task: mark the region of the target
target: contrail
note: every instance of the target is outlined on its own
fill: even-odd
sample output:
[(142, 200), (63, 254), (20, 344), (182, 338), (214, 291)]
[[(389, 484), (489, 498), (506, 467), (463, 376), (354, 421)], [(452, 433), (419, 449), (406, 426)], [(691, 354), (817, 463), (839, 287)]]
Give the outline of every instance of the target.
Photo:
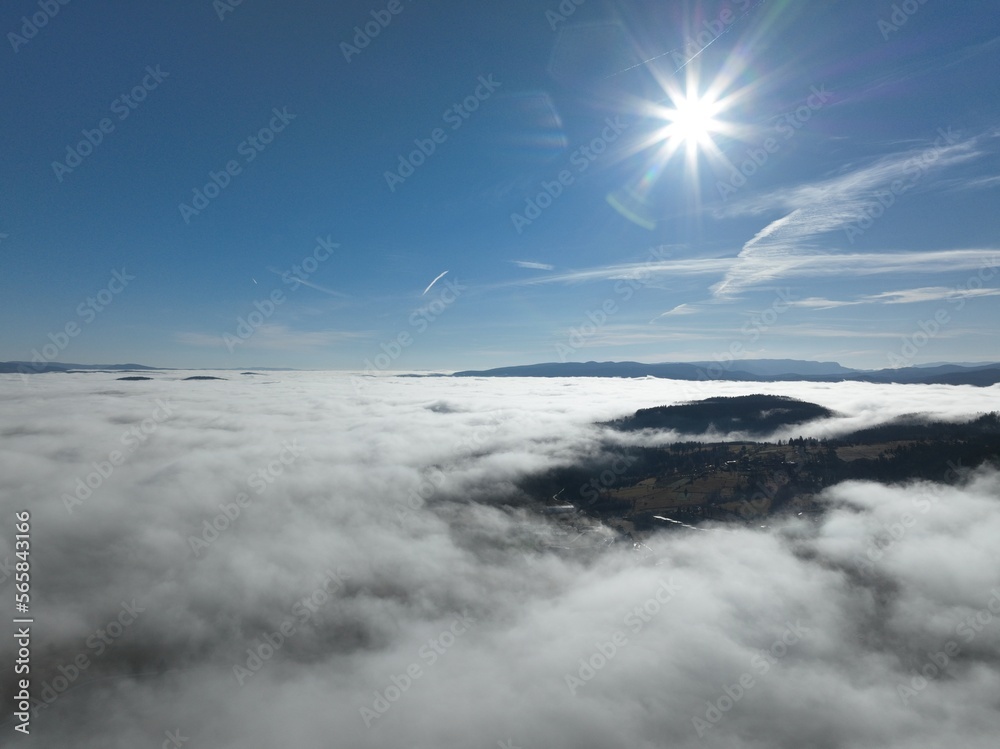
[(333, 296), (345, 299), (349, 299), (351, 295), (329, 289), (296, 276), (292, 276), (297, 282), (330, 295)]
[[(675, 74), (686, 67), (698, 57), (716, 41), (727, 33), (758, 7), (768, 0), (758, 0), (758, 2), (751, 7), (741, 16), (734, 21), (690, 58), (688, 59), (673, 72)], [(641, 67), (664, 56), (686, 49), (686, 47), (678, 47), (673, 49), (649, 58), (623, 69), (602, 78), (603, 81), (639, 67)]]
[[(299, 276), (289, 274), (288, 277), (294, 280), (296, 283), (301, 284), (320, 291), (329, 295), (345, 299), (349, 299), (350, 295), (327, 288), (304, 279)], [(284, 279), (285, 274), (269, 266), (268, 270)]]
[(441, 278), (450, 271), (446, 270), (436, 277), (425, 289), (422, 293), (422, 296), (426, 294)]

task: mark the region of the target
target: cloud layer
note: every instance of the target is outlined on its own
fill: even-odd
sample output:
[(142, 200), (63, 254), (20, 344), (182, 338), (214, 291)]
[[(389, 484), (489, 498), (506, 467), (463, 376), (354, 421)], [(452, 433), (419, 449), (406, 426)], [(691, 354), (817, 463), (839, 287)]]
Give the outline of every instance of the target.
[[(845, 484), (828, 491), (826, 517), (762, 529), (663, 533), (638, 552), (593, 524), (543, 517), (527, 504), (516, 484), (526, 474), (595, 454), (606, 434), (592, 424), (639, 408), (712, 395), (779, 392), (823, 404), (841, 415), (795, 433), (828, 436), (921, 410), (949, 419), (1000, 408), (1000, 388), (784, 383), (681, 383), (658, 380), (537, 380), (358, 377), (332, 373), (219, 374), (227, 381), (180, 381), (188, 373), (160, 375), (153, 382), (118, 382), (113, 374), (1, 378), (0, 504), (11, 525), (0, 538), (0, 560), (13, 559), (13, 511), (32, 512), (32, 691), (56, 698), (34, 718), (27, 746), (158, 747), (178, 730), (187, 747), (605, 747), (940, 747), (944, 742), (992, 748), (1000, 715), (1000, 476), (980, 471), (962, 486)], [(8, 699), (14, 689), (12, 669), (5, 666), (1, 682)], [(9, 607), (14, 584), (8, 575), (0, 587)], [(6, 665), (16, 658), (11, 642), (0, 648)]]

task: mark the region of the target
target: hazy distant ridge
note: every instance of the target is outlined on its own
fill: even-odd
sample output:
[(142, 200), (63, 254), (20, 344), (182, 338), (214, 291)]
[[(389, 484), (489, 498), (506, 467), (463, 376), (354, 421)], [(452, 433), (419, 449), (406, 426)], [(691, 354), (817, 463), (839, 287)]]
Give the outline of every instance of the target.
[(795, 360), (764, 360), (739, 361), (730, 371), (717, 362), (671, 363), (607, 362), (558, 362), (496, 368), (487, 370), (470, 370), (453, 373), (457, 377), (651, 377), (684, 380), (722, 380), (772, 382), (796, 380), (828, 382), (861, 381), (880, 383), (971, 385), (985, 387), (1000, 383), (1000, 364), (992, 363), (970, 366), (947, 364), (930, 367), (911, 367), (877, 370), (854, 370), (846, 368), (835, 362), (819, 362)]

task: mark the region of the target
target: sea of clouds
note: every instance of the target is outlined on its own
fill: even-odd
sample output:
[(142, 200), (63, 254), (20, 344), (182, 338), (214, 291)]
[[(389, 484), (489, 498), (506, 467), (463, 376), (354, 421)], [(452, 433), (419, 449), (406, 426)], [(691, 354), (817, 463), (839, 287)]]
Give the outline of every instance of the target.
[(31, 691), (35, 702), (29, 738), (14, 732), (15, 638), (0, 639), (1, 744), (85, 749), (299, 747), (595, 749), (609, 747), (839, 748), (995, 748), (1000, 721), (1000, 475), (986, 469), (966, 475), (956, 485), (844, 483), (825, 492), (826, 514), (753, 529), (732, 526), (658, 533), (639, 551), (598, 526), (572, 540), (564, 520), (540, 514), (517, 487), (525, 475), (597, 455), (609, 434), (598, 423), (647, 407), (716, 395), (783, 393), (834, 408), (838, 416), (775, 436), (832, 436), (917, 411), (953, 420), (1000, 408), (1000, 388), (810, 383), (690, 383), (659, 380), (354, 377), (340, 373), (214, 373), (225, 381), (182, 381), (189, 373), (169, 372), (141, 382), (117, 381), (118, 374), (0, 375), (0, 610), (14, 614), (15, 511), (31, 512)]

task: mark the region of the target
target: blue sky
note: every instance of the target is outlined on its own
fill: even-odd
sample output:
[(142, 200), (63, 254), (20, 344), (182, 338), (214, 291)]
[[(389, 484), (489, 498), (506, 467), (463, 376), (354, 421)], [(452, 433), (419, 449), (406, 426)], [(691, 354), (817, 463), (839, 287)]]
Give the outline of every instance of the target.
[(0, 213), (4, 323), (0, 359), (218, 367), (456, 369), (563, 360), (703, 360), (751, 357), (820, 359), (871, 369), (934, 361), (1000, 360), (1000, 216), (1000, 17), (989, 0), (634, 2), (296, 2), (83, 4), (16, 1), (2, 11), (5, 118)]

